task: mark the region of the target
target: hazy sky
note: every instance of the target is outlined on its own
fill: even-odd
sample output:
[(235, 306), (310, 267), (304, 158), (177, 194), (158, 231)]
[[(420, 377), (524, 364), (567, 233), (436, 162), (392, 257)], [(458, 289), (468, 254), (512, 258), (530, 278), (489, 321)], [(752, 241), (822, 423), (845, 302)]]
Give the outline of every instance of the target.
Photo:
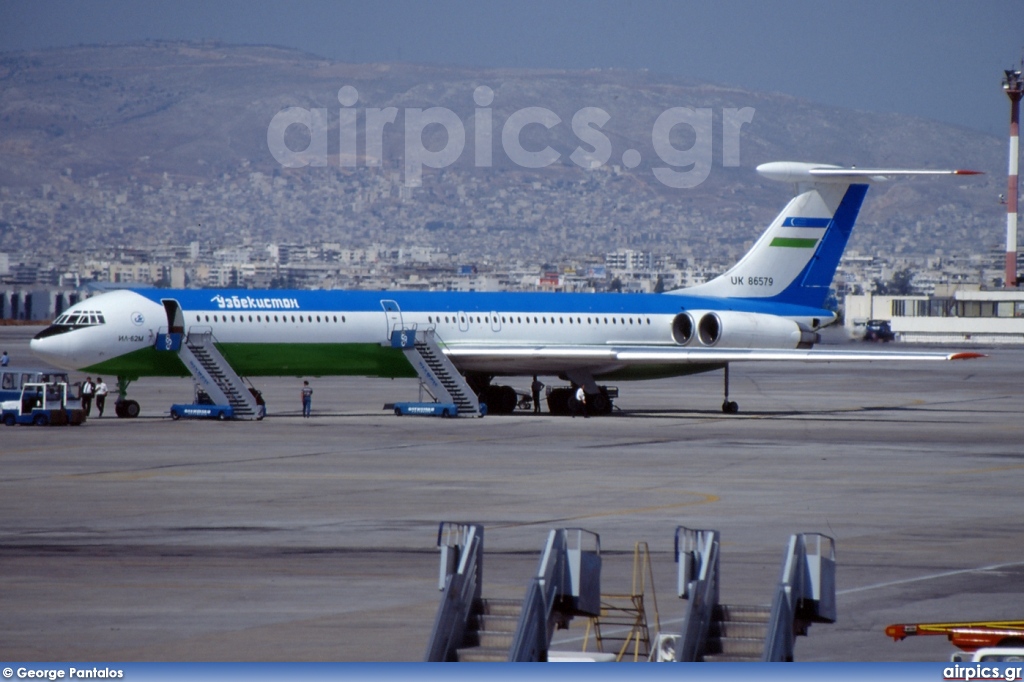
[(1002, 70), (1019, 66), (1024, 48), (1024, 0), (676, 0), (640, 0), (370, 1), (289, 0), (270, 3), (230, 0), (121, 1), (0, 0), (0, 50), (136, 41), (146, 39), (215, 39), (231, 43), (272, 44), (296, 48), (338, 60), (358, 62), (395, 61), (492, 67), (586, 68), (618, 67), (676, 74), (754, 89), (779, 92), (842, 107), (919, 115), (1004, 136), (1008, 131), (1009, 104), (1001, 88)]

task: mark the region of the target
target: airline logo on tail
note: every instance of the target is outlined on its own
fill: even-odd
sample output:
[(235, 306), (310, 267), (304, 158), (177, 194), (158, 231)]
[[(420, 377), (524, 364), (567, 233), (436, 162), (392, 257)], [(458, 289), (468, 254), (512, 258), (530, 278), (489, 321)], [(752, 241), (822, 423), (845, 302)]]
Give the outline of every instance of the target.
[(787, 231), (780, 232), (778, 236), (774, 237), (770, 243), (770, 247), (791, 248), (798, 248), (803, 249), (816, 247), (821, 237), (825, 234), (825, 230), (831, 225), (832, 219), (826, 218), (788, 217), (783, 221), (782, 228), (794, 228)]

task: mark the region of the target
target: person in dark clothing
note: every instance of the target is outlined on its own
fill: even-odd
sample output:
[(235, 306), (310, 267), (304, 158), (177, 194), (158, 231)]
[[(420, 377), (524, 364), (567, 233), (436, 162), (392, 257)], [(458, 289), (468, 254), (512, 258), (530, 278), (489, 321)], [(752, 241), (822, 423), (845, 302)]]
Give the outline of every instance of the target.
[(304, 381), (302, 390), (301, 391), (302, 405), (303, 417), (306, 418), (310, 417), (311, 413), (311, 403), (313, 390), (309, 385), (309, 381)]
[(82, 409), (87, 417), (91, 416), (92, 403), (95, 391), (95, 385), (92, 381), (91, 377), (87, 376), (86, 380), (82, 383), (80, 395), (81, 394)]
[(534, 374), (531, 387), (533, 402), (533, 411), (536, 415), (541, 413), (540, 401), (541, 391), (544, 387), (543, 383), (539, 381), (538, 377)]

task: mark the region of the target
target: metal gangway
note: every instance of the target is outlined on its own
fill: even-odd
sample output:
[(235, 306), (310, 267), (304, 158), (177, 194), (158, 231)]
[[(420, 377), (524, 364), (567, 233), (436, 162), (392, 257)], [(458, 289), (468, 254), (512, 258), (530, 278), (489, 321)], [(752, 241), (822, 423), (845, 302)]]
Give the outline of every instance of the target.
[(661, 661), (794, 661), (795, 636), (806, 635), (811, 623), (834, 623), (836, 618), (835, 575), (835, 548), (833, 538), (817, 533), (794, 534), (790, 537), (771, 607), (720, 604), (720, 535), (718, 531), (689, 529), (681, 526), (676, 529), (675, 551), (678, 568), (678, 595), (688, 601), (681, 634), (660, 633), (656, 639), (651, 659)]
[(438, 532), (438, 545), (441, 550), (439, 587), (443, 592), (425, 657), (426, 661), (482, 662), (487, 661), (531, 662), (547, 661), (551, 639), (556, 629), (566, 628), (574, 616), (595, 616), (600, 614), (600, 539), (598, 535), (579, 528), (554, 529), (550, 531), (536, 571), (528, 586), (523, 601), (489, 599), (482, 597), (483, 555), (483, 525), (441, 522)]
[(480, 417), (484, 414), (478, 397), (458, 370), (445, 354), (438, 342), (434, 329), (401, 328), (393, 330), (390, 339), (391, 347), (402, 350), (407, 359), (419, 376), (421, 389), (426, 390), (437, 402), (452, 403), (456, 405), (458, 416)]
[(168, 321), (168, 327), (160, 329), (155, 342), (155, 350), (175, 353), (192, 376), (194, 385), (208, 395), (215, 404), (232, 405), (235, 419), (256, 420), (264, 418), (265, 410), (256, 395), (217, 349), (211, 326), (190, 326), (186, 335), (183, 314), (178, 301), (171, 299), (162, 299)]

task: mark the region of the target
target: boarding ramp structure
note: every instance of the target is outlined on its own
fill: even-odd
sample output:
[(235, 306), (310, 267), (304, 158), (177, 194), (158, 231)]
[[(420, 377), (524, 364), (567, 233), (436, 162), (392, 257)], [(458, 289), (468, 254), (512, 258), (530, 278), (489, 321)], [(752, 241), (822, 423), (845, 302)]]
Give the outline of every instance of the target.
[(833, 538), (816, 533), (794, 534), (790, 538), (783, 561), (781, 575), (770, 607), (722, 604), (719, 600), (720, 590), (719, 568), (720, 534), (716, 531), (690, 529), (681, 526), (676, 529), (675, 549), (678, 566), (678, 595), (688, 601), (681, 634), (658, 634), (651, 659), (661, 661), (794, 661), (794, 637), (806, 634), (811, 623), (833, 623), (836, 619), (835, 575), (835, 550)]
[(661, 630), (660, 615), (658, 609), (652, 563), (648, 543), (639, 540), (634, 546), (631, 588), (629, 592), (608, 592), (601, 590), (601, 615), (592, 617), (588, 621), (584, 636), (583, 651), (587, 652), (592, 633), (598, 654), (609, 654), (606, 660), (618, 662), (627, 661), (637, 662), (648, 660), (651, 654), (651, 642), (648, 611), (653, 611), (655, 633)]
[(478, 397), (458, 370), (445, 354), (437, 340), (435, 330), (406, 327), (391, 331), (390, 344), (392, 348), (401, 349), (410, 364), (418, 374), (421, 388), (427, 391), (436, 402), (456, 404), (458, 417), (483, 417), (487, 408), (482, 408)]
[(550, 642), (556, 628), (566, 628), (574, 616), (594, 616), (600, 613), (600, 537), (584, 529), (556, 529), (550, 531), (535, 574), (522, 601), (491, 599), (482, 597), (483, 526), (473, 524), (445, 523), (439, 525), (438, 544), (441, 549), (440, 586), (443, 593), (426, 654), (426, 661), (493, 662), (547, 662)]
[(217, 348), (211, 326), (191, 326), (185, 334), (184, 317), (177, 301), (172, 299), (163, 299), (163, 303), (168, 319), (168, 327), (157, 334), (155, 348), (159, 351), (176, 353), (182, 363), (190, 373), (197, 388), (205, 392), (214, 403), (220, 405), (232, 405), (235, 419), (246, 420), (263, 419), (265, 407), (259, 403), (257, 396), (231, 366)]

